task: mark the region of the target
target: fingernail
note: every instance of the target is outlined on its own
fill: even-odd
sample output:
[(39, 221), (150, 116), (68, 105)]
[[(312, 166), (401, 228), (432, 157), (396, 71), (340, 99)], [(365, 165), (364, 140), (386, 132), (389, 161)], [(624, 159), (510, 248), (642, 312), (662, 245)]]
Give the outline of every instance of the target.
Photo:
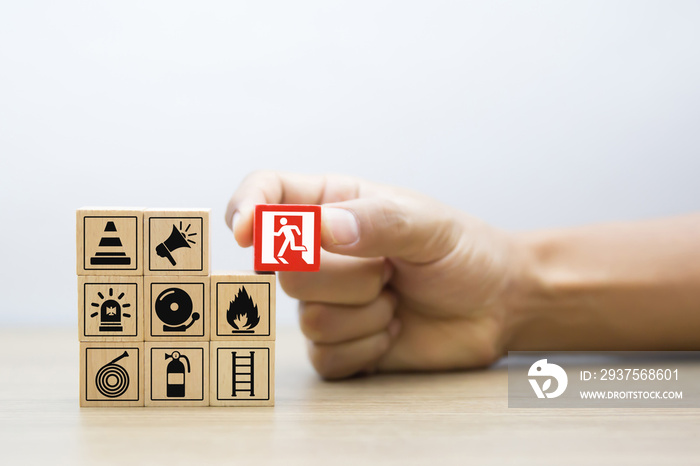
[(356, 242), (359, 238), (359, 226), (356, 218), (353, 213), (345, 209), (333, 208), (324, 208), (322, 214), (322, 220), (327, 230), (330, 234), (333, 244), (340, 245), (348, 245)]
[(232, 219), (232, 225), (231, 230), (235, 233), (236, 224), (240, 217), (240, 212), (238, 211), (236, 211), (233, 216)]
[(389, 323), (388, 328), (388, 332), (390, 336), (392, 339), (396, 337), (400, 332), (402, 326), (401, 321), (397, 318), (395, 318)]

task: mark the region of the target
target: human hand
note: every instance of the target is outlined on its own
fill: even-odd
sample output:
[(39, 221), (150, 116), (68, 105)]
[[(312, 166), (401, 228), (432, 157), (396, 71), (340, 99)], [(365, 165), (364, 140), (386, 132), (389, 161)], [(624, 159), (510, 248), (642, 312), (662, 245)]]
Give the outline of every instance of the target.
[(270, 172), (255, 172), (244, 180), (228, 204), (226, 220), (240, 246), (249, 247), (253, 242), (253, 217), (255, 204), (322, 204), (321, 245), (323, 249), (320, 272), (279, 272), (279, 282), (286, 293), (299, 300), (300, 327), (308, 340), (310, 360), (321, 376), (331, 379), (378, 371), (445, 370), (478, 367), (490, 364), (503, 354), (513, 330), (512, 303), (515, 299), (524, 262), (518, 244), (510, 235), (439, 202), (413, 192), (343, 176), (317, 176)]

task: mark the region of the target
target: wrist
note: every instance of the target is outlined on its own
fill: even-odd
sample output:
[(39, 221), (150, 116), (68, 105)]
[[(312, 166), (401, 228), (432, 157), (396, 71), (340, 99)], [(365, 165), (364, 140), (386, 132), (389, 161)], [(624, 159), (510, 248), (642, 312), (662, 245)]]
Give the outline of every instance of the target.
[(503, 297), (503, 303), (506, 317), (504, 326), (503, 345), (503, 352), (533, 349), (538, 346), (536, 342), (539, 332), (533, 332), (539, 323), (543, 321), (556, 300), (556, 291), (548, 279), (549, 275), (546, 270), (547, 240), (536, 233), (515, 233), (510, 235), (511, 251), (511, 258), (510, 276)]
[(588, 348), (604, 335), (602, 329), (608, 325), (606, 313), (601, 309), (598, 297), (602, 282), (595, 269), (581, 263), (580, 257), (582, 253), (573, 247), (581, 242), (569, 233), (561, 231), (543, 231), (513, 235), (519, 260), (518, 273), (515, 280), (508, 310), (510, 325), (504, 351), (527, 351), (572, 350)]

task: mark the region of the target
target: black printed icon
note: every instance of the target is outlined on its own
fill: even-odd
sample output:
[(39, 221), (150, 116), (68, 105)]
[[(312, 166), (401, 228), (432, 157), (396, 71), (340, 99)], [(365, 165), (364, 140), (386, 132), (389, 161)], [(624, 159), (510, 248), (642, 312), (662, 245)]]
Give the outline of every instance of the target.
[(183, 231), (183, 223), (179, 222), (179, 230), (177, 225), (173, 225), (171, 234), (168, 238), (157, 246), (155, 250), (158, 256), (167, 258), (173, 266), (178, 265), (172, 255), (172, 252), (181, 248), (188, 248), (192, 247), (187, 243), (196, 244), (196, 242), (190, 238), (197, 235), (197, 232), (187, 233), (191, 227), (190, 223)]
[[(173, 287), (162, 291), (156, 299), (155, 304), (155, 311), (160, 320), (164, 323), (163, 328), (163, 332), (184, 332), (194, 324), (200, 317), (199, 312), (192, 312), (193, 308), (193, 303), (191, 298), (187, 292), (179, 288)], [(187, 324), (184, 323), (191, 317), (191, 321)]]
[(121, 365), (117, 364), (118, 361), (129, 356), (126, 350), (121, 355), (100, 368), (96, 375), (95, 381), (98, 391), (104, 396), (110, 398), (116, 398), (124, 394), (127, 390), (129, 386), (129, 376), (126, 370)]
[(254, 397), (254, 356), (255, 352), (251, 351), (247, 356), (239, 356), (235, 350), (232, 354), (232, 396), (237, 397), (239, 392), (248, 393), (250, 397)]
[(226, 317), (228, 322), (233, 328), (232, 333), (254, 333), (254, 327), (260, 322), (260, 317), (257, 306), (249, 295), (246, 289), (242, 286), (239, 290), (233, 301), (230, 302)]
[(98, 250), (90, 260), (90, 265), (129, 265), (131, 260), (122, 249), (123, 247), (120, 237), (118, 236), (116, 227), (113, 221), (108, 221), (105, 226), (103, 235), (98, 246)]
[(100, 324), (99, 329), (100, 332), (119, 332), (123, 331), (122, 321), (122, 317), (127, 318), (131, 318), (131, 314), (122, 311), (123, 309), (131, 307), (131, 303), (121, 303), (122, 298), (126, 295), (123, 291), (115, 298), (113, 288), (109, 288), (107, 297), (101, 292), (96, 293), (102, 302), (92, 302), (90, 306), (99, 308), (100, 310), (95, 312), (90, 315), (91, 318), (99, 317)]
[(187, 364), (187, 373), (191, 373), (190, 363), (189, 359), (184, 355), (177, 351), (174, 351), (170, 354), (165, 353), (165, 360), (171, 359), (166, 368), (166, 396), (170, 398), (175, 397), (181, 398), (185, 396), (185, 365), (182, 363), (181, 358), (185, 360)]

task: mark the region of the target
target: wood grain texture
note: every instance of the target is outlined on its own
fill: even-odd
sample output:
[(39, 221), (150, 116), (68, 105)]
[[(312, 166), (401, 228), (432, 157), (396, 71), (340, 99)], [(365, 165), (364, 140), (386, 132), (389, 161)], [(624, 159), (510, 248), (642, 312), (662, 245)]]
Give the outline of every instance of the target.
[(218, 341), (210, 343), (211, 352), (210, 385), (210, 406), (242, 407), (259, 406), (274, 406), (275, 392), (275, 341), (264, 340), (258, 341), (245, 340), (247, 341)]
[(144, 341), (144, 308), (143, 277), (137, 276), (78, 276), (78, 332), (80, 341)]
[(144, 406), (144, 342), (80, 342), (80, 406), (89, 407), (95, 407)]
[(78, 371), (78, 344), (73, 327), (62, 329), (0, 328), (0, 448), (3, 464), (99, 465), (108, 464), (226, 465), (235, 464), (278, 465), (451, 465), (591, 465), (619, 465), (698, 464), (700, 447), (696, 434), (700, 428), (700, 409), (508, 409), (507, 404), (507, 370), (502, 364), (487, 370), (448, 373), (383, 375), (329, 383), (321, 381), (307, 362), (305, 342), (297, 329), (279, 329), (276, 345), (276, 405), (272, 408), (167, 408), (149, 409), (115, 408), (105, 409), (79, 408)]
[[(211, 277), (211, 304), (212, 320), (211, 340), (275, 340), (276, 294), (276, 278), (274, 273), (236, 272), (215, 273)], [(237, 314), (246, 310), (245, 303), (251, 301), (256, 310), (257, 320), (250, 316), (239, 317)], [(235, 322), (239, 328), (234, 327), (230, 321)]]
[(195, 342), (169, 341), (167, 342), (147, 342), (145, 346), (145, 371), (146, 387), (145, 406), (182, 406), (209, 406), (209, 342)]
[(78, 275), (143, 275), (144, 270), (143, 251), (143, 208), (123, 208), (85, 207), (76, 211), (76, 240), (77, 260), (76, 269)]
[(208, 275), (210, 271), (210, 209), (146, 209), (144, 216), (144, 238), (145, 248), (144, 255), (145, 263), (144, 275)]
[[(146, 276), (144, 280), (145, 300), (145, 341), (208, 341), (211, 329), (210, 292), (210, 276)], [(191, 304), (191, 312), (184, 320), (180, 319), (178, 313), (184, 312), (183, 306)], [(168, 314), (164, 307), (171, 310), (173, 314), (171, 320), (164, 322), (159, 315)]]

